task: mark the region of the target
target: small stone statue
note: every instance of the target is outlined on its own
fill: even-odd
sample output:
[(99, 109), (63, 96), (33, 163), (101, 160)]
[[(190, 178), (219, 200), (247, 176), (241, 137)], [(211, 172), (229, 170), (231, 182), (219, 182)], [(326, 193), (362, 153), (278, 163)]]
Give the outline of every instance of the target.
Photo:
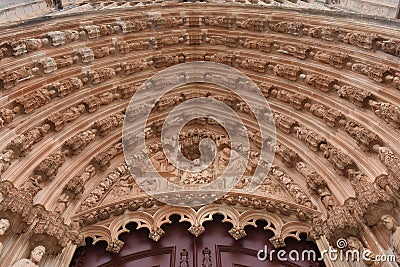
[(388, 215), (384, 215), (380, 218), (382, 223), (386, 228), (386, 229), (390, 231), (391, 233), (390, 243), (394, 253), (396, 256), (396, 262), (400, 264), (400, 227), (396, 221), (393, 216)]
[[(4, 235), (5, 232), (9, 229), (10, 225), (10, 224), (9, 220), (5, 219), (0, 219), (0, 236)], [(3, 249), (3, 245), (0, 241), (0, 256), (1, 254), (1, 253)]]
[(45, 247), (41, 246), (38, 246), (34, 248), (31, 253), (30, 259), (21, 259), (12, 265), (12, 267), (38, 267), (40, 262), (41, 261), (43, 256), (45, 253)]

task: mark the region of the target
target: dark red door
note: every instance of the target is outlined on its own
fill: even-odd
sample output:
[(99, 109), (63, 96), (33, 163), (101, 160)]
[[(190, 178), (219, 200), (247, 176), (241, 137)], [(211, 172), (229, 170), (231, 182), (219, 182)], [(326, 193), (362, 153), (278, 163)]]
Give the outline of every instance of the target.
[[(124, 267), (261, 267), (270, 266), (274, 267), (283, 266), (324, 266), (322, 262), (304, 261), (288, 261), (282, 262), (275, 259), (271, 261), (260, 261), (257, 257), (258, 251), (267, 245), (269, 250), (274, 248), (268, 240), (272, 236), (270, 232), (263, 230), (262, 227), (246, 229), (247, 236), (240, 240), (236, 241), (227, 233), (232, 226), (219, 222), (217, 218), (214, 222), (206, 223), (206, 232), (196, 238), (187, 231), (189, 225), (175, 222), (165, 227), (165, 234), (157, 243), (148, 238), (148, 230), (135, 230), (134, 224), (130, 233), (121, 235), (120, 239), (126, 243), (119, 254), (108, 253), (105, 249), (107, 244), (99, 243), (94, 246), (89, 245), (78, 249), (71, 264), (72, 267), (89, 267), (93, 266)], [(295, 249), (300, 252), (305, 249), (318, 250), (312, 242), (292, 240), (286, 240), (287, 246), (285, 250)]]

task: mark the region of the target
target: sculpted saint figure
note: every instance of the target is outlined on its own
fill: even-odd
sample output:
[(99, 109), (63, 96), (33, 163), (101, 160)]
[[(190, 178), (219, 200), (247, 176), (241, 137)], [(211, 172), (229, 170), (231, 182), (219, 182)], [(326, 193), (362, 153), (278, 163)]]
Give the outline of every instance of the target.
[[(0, 219), (0, 236), (4, 235), (5, 232), (9, 229), (10, 225), (10, 224), (9, 220), (5, 219)], [(3, 245), (0, 241), (0, 256), (1, 254), (1, 253), (3, 249)]]
[(385, 228), (390, 231), (391, 234), (390, 243), (394, 253), (396, 256), (396, 262), (400, 264), (400, 227), (396, 221), (392, 216), (388, 215), (384, 215), (381, 217), (381, 221)]
[(29, 259), (21, 259), (12, 265), (12, 267), (38, 267), (40, 262), (41, 261), (43, 256), (45, 253), (45, 247), (41, 246), (37, 246), (32, 250), (31, 255)]

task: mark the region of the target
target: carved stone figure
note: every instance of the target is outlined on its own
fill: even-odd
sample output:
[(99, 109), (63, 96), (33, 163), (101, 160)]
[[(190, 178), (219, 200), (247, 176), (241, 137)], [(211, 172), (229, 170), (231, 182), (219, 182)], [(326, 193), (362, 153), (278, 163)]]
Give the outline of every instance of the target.
[(54, 211), (58, 213), (58, 214), (62, 214), (65, 210), (67, 207), (68, 203), (70, 200), (70, 198), (68, 194), (64, 193), (62, 193), (57, 201), (56, 207), (55, 207)]
[(42, 177), (41, 179), (46, 180), (50, 180), (50, 181), (54, 179), (58, 172), (58, 169), (64, 164), (66, 160), (66, 155), (70, 152), (66, 150), (62, 151), (59, 151), (52, 154), (45, 159), (34, 169), (34, 173)]
[(94, 52), (93, 51), (90, 47), (84, 47), (77, 50), (76, 54), (79, 58), (81, 62), (86, 63), (88, 63), (94, 60), (95, 56)]
[(301, 140), (305, 142), (310, 149), (316, 152), (316, 151), (320, 150), (320, 145), (328, 143), (327, 142), (327, 140), (323, 137), (317, 133), (303, 126), (297, 126), (293, 128), (296, 132), (296, 136)]
[(301, 71), (301, 69), (297, 66), (295, 66), (278, 64), (273, 67), (273, 72), (274, 74), (290, 80), (292, 81), (296, 81)]
[(63, 97), (68, 95), (72, 93), (77, 90), (81, 89), (83, 87), (83, 83), (82, 80), (76, 77), (75, 77), (64, 79), (62, 80), (54, 83), (49, 86), (49, 89), (52, 90), (56, 91), (58, 96)]
[(79, 40), (80, 36), (79, 32), (76, 30), (66, 30), (62, 33), (64, 33), (66, 43), (67, 42), (71, 42)]
[(383, 215), (381, 218), (382, 223), (385, 227), (391, 234), (390, 242), (392, 249), (396, 256), (396, 262), (400, 264), (400, 227), (396, 220), (390, 215)]
[(45, 247), (41, 246), (37, 246), (31, 251), (31, 255), (29, 259), (23, 259), (19, 260), (12, 265), (12, 267), (38, 267), (46, 251)]
[(97, 129), (91, 129), (86, 131), (81, 132), (65, 141), (63, 147), (67, 150), (73, 155), (76, 155), (80, 153), (89, 143), (93, 141), (96, 136)]
[(116, 99), (120, 98), (119, 97), (119, 94), (115, 94), (108, 92), (101, 94), (98, 96), (90, 96), (84, 99), (82, 102), (87, 108), (90, 113), (94, 112), (103, 105), (107, 105), (109, 104)]
[(321, 150), (324, 151), (324, 157), (327, 158), (337, 172), (342, 175), (347, 176), (347, 171), (352, 168), (356, 170), (355, 164), (351, 158), (347, 155), (340, 151), (336, 148), (329, 144), (325, 145), (324, 143), (322, 146), (321, 144)]
[(122, 31), (123, 33), (138, 32), (146, 29), (147, 27), (148, 26), (146, 21), (145, 20), (135, 19), (133, 20), (119, 21), (118, 24), (122, 29)]
[(110, 55), (115, 53), (115, 49), (116, 48), (112, 47), (111, 48), (106, 46), (104, 47), (103, 47), (96, 49), (93, 51), (95, 59), (96, 58), (102, 58)]
[(57, 46), (64, 45), (66, 41), (66, 37), (64, 32), (58, 31), (52, 31), (54, 32), (49, 32), (48, 31), (47, 36), (50, 40), (51, 45), (53, 46)]
[(271, 46), (273, 42), (274, 41), (266, 40), (259, 40), (250, 38), (246, 38), (246, 39), (243, 40), (243, 39), (239, 41), (239, 45), (240, 44), (244, 47), (250, 49), (257, 49), (263, 52), (271, 52)]
[(277, 144), (276, 149), (276, 153), (281, 156), (282, 159), (284, 164), (288, 167), (294, 167), (299, 158), (298, 154), (296, 152), (289, 148), (280, 144)]
[(335, 37), (336, 32), (338, 31), (337, 27), (312, 27), (310, 28), (304, 28), (303, 31), (304, 34), (307, 34), (313, 38), (316, 38), (328, 41), (333, 41)]
[[(29, 67), (22, 67), (13, 71), (9, 71), (0, 73), (0, 85), (2, 85), (5, 89), (9, 89), (15, 86), (19, 82), (33, 78), (32, 71)], [(2, 89), (1, 86), (0, 89)]]
[(377, 34), (370, 33), (350, 32), (343, 32), (345, 33), (340, 33), (338, 36), (338, 40), (344, 43), (350, 44), (356, 46), (366, 49), (372, 49), (373, 47), (373, 42), (378, 38)]
[(360, 62), (357, 62), (348, 64), (351, 65), (351, 70), (361, 74), (366, 75), (371, 79), (377, 82), (381, 83), (385, 81), (386, 81), (386, 76), (390, 74), (391, 74), (390, 68), (388, 66), (373, 64), (375, 65)]
[(122, 149), (123, 149), (122, 143), (117, 143), (117, 144), (103, 152), (102, 152), (93, 158), (92, 163), (96, 168), (102, 171), (106, 169), (110, 164), (110, 160), (116, 156), (122, 153)]
[[(7, 219), (0, 219), (0, 236), (3, 236), (8, 229), (9, 229), (10, 225), (10, 221)], [(0, 255), (2, 254), (3, 246), (2, 242), (0, 242)]]
[(360, 260), (358, 261), (354, 260), (350, 262), (351, 266), (354, 267), (359, 267), (370, 266), (374, 264), (375, 255), (370, 250), (366, 249), (362, 243), (358, 238), (354, 237), (349, 237), (348, 236), (347, 241), (348, 246), (347, 247), (349, 250), (358, 251), (360, 252)]
[(310, 75), (306, 75), (306, 77), (304, 81), (305, 83), (314, 87), (320, 90), (325, 92), (329, 92), (332, 87), (333, 89), (333, 86), (336, 81), (336, 79), (332, 77), (327, 76), (318, 74), (308, 74)]
[(116, 113), (118, 114), (111, 115), (105, 118), (95, 122), (93, 125), (93, 127), (97, 129), (100, 136), (103, 136), (110, 132), (114, 129), (118, 127), (122, 126), (124, 118), (124, 114), (122, 113)]
[(337, 92), (340, 97), (345, 98), (355, 105), (359, 107), (362, 107), (367, 105), (368, 101), (371, 96), (371, 92), (367, 90), (362, 89), (347, 85), (345, 85), (341, 87), (340, 88)]
[(72, 199), (83, 192), (85, 183), (90, 179), (96, 174), (96, 170), (94, 166), (92, 165), (88, 165), (84, 170), (82, 174), (78, 175), (77, 175), (73, 178), (65, 185), (64, 190), (70, 192), (73, 196), (71, 197)]
[(270, 25), (270, 28), (274, 31), (284, 33), (286, 33), (297, 36), (300, 35), (301, 29), (303, 28), (303, 24), (302, 23), (292, 22), (279, 22), (273, 25)]
[(146, 70), (153, 64), (153, 61), (149, 61), (145, 59), (140, 59), (142, 60), (138, 60), (127, 62), (122, 64), (122, 68), (125, 73), (125, 74), (129, 75), (134, 73)]
[(396, 56), (400, 56), (400, 42), (399, 40), (387, 39), (386, 40), (380, 41), (380, 40), (375, 43), (385, 52)]
[(55, 59), (51, 57), (43, 57), (37, 61), (37, 67), (45, 74), (47, 74), (53, 72), (57, 70), (57, 63)]
[(11, 110), (6, 108), (0, 108), (0, 129), (5, 125), (3, 124), (8, 123), (12, 122), (16, 115), (20, 110), (20, 108), (19, 107), (15, 107), (15, 108)]
[(375, 114), (376, 115), (381, 118), (389, 124), (396, 128), (400, 128), (400, 108), (399, 108), (394, 105), (390, 103), (384, 102), (378, 102), (371, 100), (369, 100), (369, 106), (370, 104), (373, 109)]
[(10, 142), (9, 148), (13, 150), (16, 154), (17, 156), (22, 157), (26, 156), (28, 152), (32, 150), (33, 145), (37, 143), (42, 140), (45, 134), (49, 131), (51, 125), (45, 124), (40, 127), (37, 127), (29, 131), (29, 132), (18, 135)]
[(51, 98), (53, 98), (56, 92), (55, 91), (42, 88), (33, 92), (27, 94), (27, 95), (19, 97), (16, 98), (16, 103), (20, 104), (24, 109), (24, 113), (29, 113), (40, 107), (41, 107), (50, 102)]
[(33, 38), (29, 38), (31, 39), (27, 39), (24, 41), (27, 49), (29, 53), (30, 52), (39, 49), (43, 46), (50, 44), (47, 38), (39, 39)]
[(185, 249), (183, 249), (180, 253), (180, 263), (179, 267), (189, 267), (188, 256), (188, 251)]
[(264, 31), (266, 28), (267, 22), (268, 21), (264, 19), (260, 19), (250, 18), (252, 19), (240, 20), (242, 21), (238, 20), (236, 22), (237, 26), (242, 28), (251, 30), (256, 31)]
[(329, 210), (336, 206), (337, 206), (337, 204), (335, 200), (334, 200), (330, 191), (327, 187), (323, 187), (318, 189), (317, 192), (319, 195), (323, 204), (327, 210)]
[(87, 25), (81, 28), (81, 29), (86, 32), (87, 37), (90, 39), (94, 39), (100, 37), (100, 26), (94, 25)]
[(287, 134), (288, 134), (291, 132), (295, 132), (295, 127), (298, 125), (296, 120), (292, 119), (292, 118), (280, 113), (276, 112), (275, 111), (274, 117), (277, 128), (278, 127)]
[(25, 42), (21, 40), (16, 40), (18, 41), (13, 41), (9, 42), (10, 47), (11, 46), (13, 53), (14, 56), (18, 56), (22, 54), (24, 54), (28, 52), (27, 49)]
[(14, 159), (14, 154), (13, 150), (4, 150), (0, 155), (0, 174), (7, 170), (11, 164), (12, 159)]
[(307, 185), (309, 189), (310, 189), (315, 193), (317, 193), (320, 188), (324, 188), (327, 186), (326, 182), (322, 177), (322, 176), (317, 173), (310, 165), (302, 161), (300, 161), (296, 163), (296, 170), (306, 178)]
[(98, 84), (106, 81), (115, 77), (117, 73), (115, 69), (111, 68), (101, 68), (103, 69), (91, 70), (86, 73), (86, 76), (83, 81), (85, 84), (86, 79), (88, 79), (87, 82), (94, 84)]
[(309, 106), (310, 110), (311, 113), (316, 116), (324, 119), (325, 123), (331, 127), (334, 127), (338, 125), (340, 121), (345, 119), (344, 115), (339, 111), (333, 108), (328, 108), (320, 104), (311, 104), (313, 105)]
[(313, 56), (314, 60), (316, 60), (323, 63), (328, 64), (336, 68), (342, 69), (345, 65), (346, 61), (348, 60), (349, 56), (347, 53), (336, 53), (328, 52), (318, 51), (315, 53), (310, 51), (310, 55)]
[(307, 53), (309, 52), (310, 48), (311, 47), (300, 45), (287, 44), (283, 44), (279, 46), (277, 51), (284, 54), (291, 55), (297, 58), (304, 59), (307, 57)]
[(365, 150), (370, 151), (372, 151), (373, 146), (376, 145), (381, 145), (383, 144), (383, 140), (376, 134), (366, 129), (357, 123), (353, 121), (348, 121), (345, 127), (345, 130), (350, 136), (354, 138), (359, 146)]
[(66, 125), (68, 123), (76, 119), (85, 112), (85, 107), (83, 104), (79, 104), (71, 107), (59, 113), (54, 113), (50, 115), (47, 119), (51, 125), (52, 123), (54, 128), (57, 132), (58, 131), (62, 130)]

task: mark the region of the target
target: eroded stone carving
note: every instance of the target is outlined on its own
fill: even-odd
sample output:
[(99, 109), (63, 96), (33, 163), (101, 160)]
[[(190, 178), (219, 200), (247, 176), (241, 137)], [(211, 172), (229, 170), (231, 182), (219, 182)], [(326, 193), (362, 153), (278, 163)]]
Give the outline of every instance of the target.
[(338, 30), (338, 28), (336, 27), (312, 27), (308, 28), (304, 28), (303, 31), (304, 34), (307, 34), (313, 38), (316, 38), (328, 41), (333, 41)]
[(103, 69), (91, 70), (85, 73), (82, 80), (84, 83), (88, 83), (97, 84), (104, 82), (113, 78), (117, 75), (117, 73), (115, 69), (111, 68), (101, 68)]
[(275, 112), (274, 115), (275, 122), (277, 127), (278, 127), (287, 134), (288, 134), (291, 132), (296, 132), (295, 127), (298, 126), (297, 121), (283, 114), (281, 114), (277, 112)]
[(327, 158), (337, 172), (342, 175), (347, 176), (347, 171), (350, 169), (356, 169), (355, 164), (352, 159), (341, 151), (329, 144), (322, 144), (320, 148), (324, 153), (324, 157)]
[(301, 31), (303, 27), (303, 25), (302, 23), (292, 22), (279, 22), (273, 25), (270, 25), (270, 28), (274, 31), (284, 33), (286, 33), (297, 36), (301, 34)]
[(300, 75), (301, 71), (300, 67), (296, 66), (286, 65), (278, 64), (273, 67), (273, 72), (274, 74), (290, 80), (292, 81), (296, 81), (298, 76)]
[(0, 89), (9, 89), (17, 85), (19, 82), (33, 78), (35, 76), (33, 76), (31, 68), (27, 67), (22, 67), (13, 71), (9, 71), (3, 72), (0, 73)]
[(291, 55), (298, 58), (303, 59), (307, 58), (307, 55), (311, 47), (302, 45), (286, 44), (280, 44), (282, 45), (277, 45), (278, 49), (277, 51), (281, 53)]
[(360, 62), (356, 62), (354, 63), (350, 63), (348, 64), (351, 68), (352, 71), (368, 76), (371, 79), (377, 82), (381, 83), (386, 81), (386, 76), (387, 76), (391, 74), (391, 70), (388, 66), (380, 65), (375, 64), (375, 65)]
[(339, 126), (338, 125), (342, 122), (340, 121), (345, 120), (345, 119), (344, 115), (339, 111), (333, 108), (328, 108), (320, 104), (313, 104), (310, 106), (305, 104), (305, 108), (309, 108), (311, 113), (316, 116), (320, 118), (323, 118), (325, 123), (331, 127)]
[(43, 246), (37, 246), (31, 251), (31, 255), (29, 259), (21, 259), (16, 262), (11, 266), (13, 267), (39, 267), (40, 262), (46, 251), (45, 247)]
[(336, 68), (342, 69), (346, 64), (347, 60), (349, 59), (349, 55), (347, 53), (343, 53), (337, 52), (338, 53), (330, 52), (317, 51), (316, 53), (310, 51), (310, 55), (313, 56), (314, 60), (316, 60), (323, 63), (328, 64)]
[(47, 74), (53, 72), (57, 70), (57, 63), (55, 59), (51, 57), (43, 57), (37, 61), (37, 67), (45, 74)]
[(128, 62), (122, 64), (122, 68), (125, 73), (127, 75), (142, 71), (146, 70), (152, 66), (153, 62), (152, 60), (142, 59), (141, 60), (137, 60)]
[(76, 55), (79, 57), (80, 61), (84, 63), (88, 63), (94, 60), (95, 56), (94, 52), (93, 51), (90, 47), (84, 47), (82, 48), (81, 48), (76, 51)]
[(369, 105), (373, 108), (374, 112), (374, 114), (381, 118), (389, 124), (396, 128), (400, 128), (400, 109), (394, 105), (390, 103), (384, 102), (379, 102), (371, 100), (368, 101)]
[(14, 154), (13, 150), (4, 150), (0, 155), (0, 174), (7, 170), (11, 164), (11, 162), (14, 158)]
[(75, 155), (79, 154), (87, 145), (95, 139), (97, 130), (95, 129), (89, 129), (91, 130), (83, 131), (65, 141), (63, 145), (64, 148), (70, 152), (70, 154)]
[(316, 74), (308, 74), (304, 80), (305, 83), (314, 87), (320, 90), (325, 92), (329, 92), (333, 87), (334, 83), (335, 85), (336, 80), (335, 78), (324, 75)]
[(64, 164), (66, 160), (66, 155), (70, 152), (66, 150), (62, 150), (64, 151), (58, 151), (52, 154), (45, 159), (34, 169), (34, 173), (36, 176), (37, 182), (47, 181), (52, 180), (56, 177), (59, 168)]
[(6, 108), (0, 108), (0, 130), (4, 125), (5, 123), (9, 123), (13, 121), (15, 117), (20, 110), (20, 108), (19, 107), (15, 107), (15, 108), (11, 110)]
[(98, 109), (103, 105), (107, 105), (111, 103), (113, 101), (119, 98), (119, 94), (115, 94), (108, 92), (95, 96), (93, 96), (93, 95), (86, 98), (82, 101), (82, 104), (84, 104), (89, 112), (91, 113), (96, 111)]
[(355, 105), (359, 107), (362, 107), (366, 106), (368, 102), (371, 97), (371, 92), (367, 90), (365, 90), (348, 85), (345, 85), (339, 88), (337, 92), (340, 97), (345, 98)]
[(350, 44), (361, 48), (372, 50), (374, 41), (379, 37), (375, 34), (371, 33), (351, 32), (343, 32), (338, 34), (338, 40), (344, 43)]
[(282, 160), (285, 165), (286, 166), (291, 168), (295, 166), (295, 165), (299, 159), (299, 157), (297, 153), (291, 149), (286, 147), (286, 146), (279, 144), (277, 144), (276, 149), (276, 153), (281, 156)]
[(8, 147), (14, 151), (16, 157), (25, 157), (32, 149), (34, 144), (35, 144), (42, 140), (45, 134), (49, 131), (51, 125), (45, 124), (39, 127), (36, 127), (28, 132), (18, 135), (11, 141)]
[(389, 215), (383, 215), (381, 218), (382, 223), (385, 227), (391, 234), (390, 242), (392, 249), (396, 256), (396, 262), (400, 264), (400, 227), (396, 220), (395, 220), (393, 216)]
[(92, 163), (98, 170), (103, 171), (110, 165), (110, 160), (118, 155), (122, 153), (122, 149), (123, 149), (122, 143), (117, 143), (117, 144), (106, 150), (107, 151), (102, 152), (96, 156), (92, 159)]
[(305, 142), (310, 149), (316, 152), (321, 150), (321, 145), (327, 143), (327, 140), (323, 137), (314, 131), (303, 126), (297, 126), (293, 128), (296, 132), (296, 137)]
[(53, 127), (55, 131), (59, 131), (63, 129), (66, 125), (68, 123), (76, 119), (84, 113), (85, 113), (85, 107), (83, 104), (79, 104), (71, 107), (59, 113), (54, 113), (50, 115), (47, 119), (48, 123), (53, 126)]
[[(3, 236), (5, 233), (10, 227), (10, 225), (11, 225), (9, 220), (7, 219), (0, 219), (0, 236)], [(0, 256), (1, 254), (3, 249), (3, 245), (1, 241), (0, 243)]]
[(21, 105), (23, 108), (25, 113), (30, 113), (36, 109), (37, 109), (45, 105), (50, 102), (51, 98), (53, 98), (56, 92), (54, 90), (50, 90), (43, 88), (27, 94), (23, 96), (19, 97), (16, 98), (16, 103)]
[(357, 123), (351, 120), (352, 121), (348, 121), (345, 127), (345, 131), (352, 137), (356, 140), (357, 144), (358, 145), (362, 148), (367, 151), (372, 151), (374, 145), (381, 145), (383, 144), (383, 140), (376, 134), (366, 129)]

